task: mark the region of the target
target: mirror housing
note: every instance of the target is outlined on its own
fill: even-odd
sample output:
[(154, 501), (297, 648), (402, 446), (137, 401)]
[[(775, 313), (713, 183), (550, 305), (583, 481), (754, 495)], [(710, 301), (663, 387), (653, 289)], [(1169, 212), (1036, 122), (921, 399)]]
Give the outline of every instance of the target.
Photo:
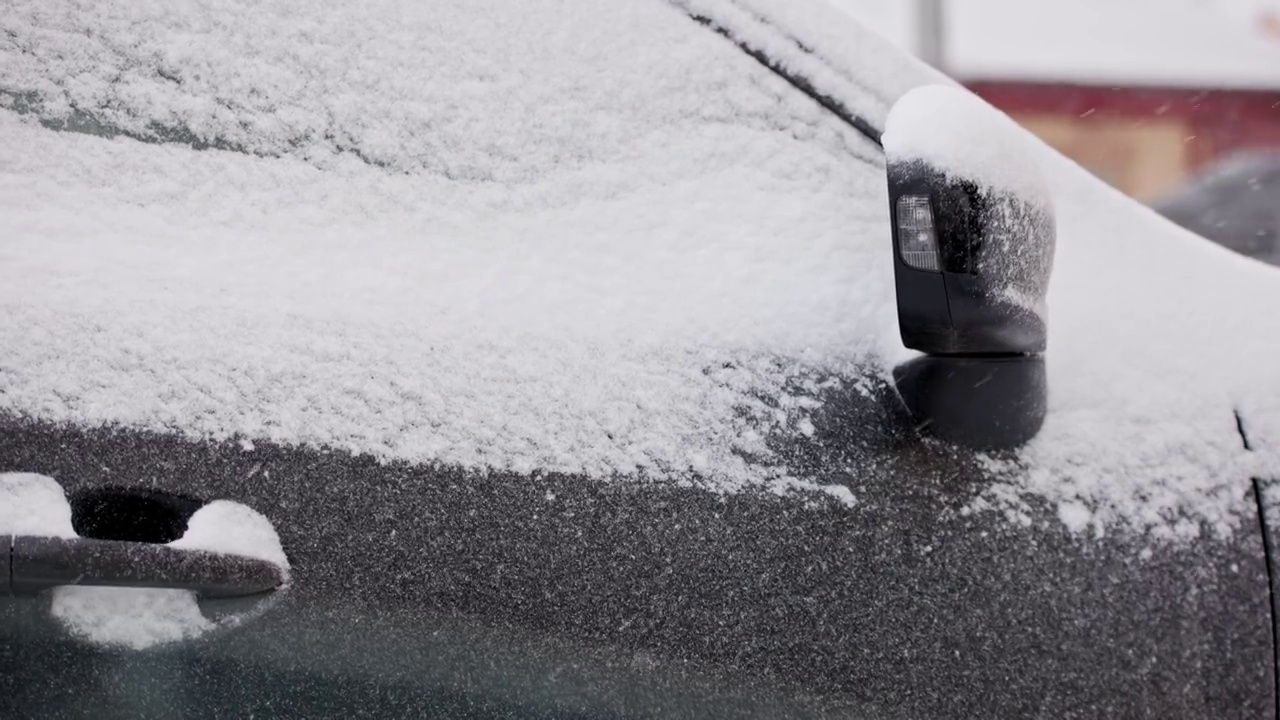
[[(956, 176), (917, 159), (889, 159), (888, 173), (896, 290), (900, 332), (905, 346), (930, 354), (965, 355), (990, 354), (1028, 354), (1045, 352), (1047, 344), (1045, 301), (1056, 239), (1052, 209), (1042, 201), (1019, 196), (1016, 192), (983, 187), (972, 179)], [(920, 245), (909, 238), (915, 229), (908, 215), (921, 213), (926, 202), (935, 232), (936, 260), (918, 260), (928, 251), (906, 250)]]
[(899, 329), (904, 345), (926, 354), (895, 369), (895, 383), (918, 425), (944, 440), (982, 449), (1013, 448), (1035, 436), (1043, 422), (1047, 395), (1043, 356), (1048, 341), (1046, 300), (1056, 243), (1056, 227), (1052, 203), (1033, 148), (1013, 121), (966, 91), (946, 86), (929, 86), (907, 92), (891, 111), (884, 135)]

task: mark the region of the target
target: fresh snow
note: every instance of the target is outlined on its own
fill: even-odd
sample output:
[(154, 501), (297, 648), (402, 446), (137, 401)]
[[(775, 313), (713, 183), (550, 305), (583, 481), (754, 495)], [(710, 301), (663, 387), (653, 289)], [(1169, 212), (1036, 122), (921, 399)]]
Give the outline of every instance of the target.
[(1176, 226), (1113, 189), (1043, 145), (1039, 153), (1057, 205), (1059, 223), (1056, 268), (1049, 295), (1049, 412), (1042, 432), (1017, 458), (1021, 476), (1012, 483), (1032, 496), (1091, 505), (1098, 528), (1119, 521), (1150, 529), (1156, 537), (1195, 537), (1205, 521), (1214, 532), (1234, 526), (1233, 513), (1250, 506), (1250, 478), (1280, 475), (1280, 464), (1260, 453), (1247, 452), (1236, 426), (1235, 411), (1250, 408), (1259, 418), (1280, 418), (1280, 366), (1272, 360), (1280, 350), (1280, 318), (1270, 309), (1280, 304), (1280, 273), (1258, 262), (1239, 256)]
[(282, 568), (289, 569), (289, 563), (273, 526), (265, 516), (244, 505), (231, 501), (219, 500), (204, 505), (189, 519), (187, 530), (181, 538), (168, 544), (172, 547), (256, 558), (270, 562)]
[(1039, 163), (1034, 144), (1012, 119), (966, 91), (946, 86), (924, 86), (904, 94), (894, 106), (886, 122), (882, 140), (886, 156), (902, 161), (921, 160), (951, 177), (961, 178), (976, 183), (983, 191), (1014, 192), (1021, 198), (1041, 204), (1050, 204), (1052, 199)]
[(95, 644), (140, 650), (162, 644), (197, 638), (213, 629), (215, 624), (203, 615), (193, 594), (183, 590), (72, 586), (63, 586), (53, 589), (50, 612), (73, 635)]
[[(791, 381), (810, 374), (881, 372), (908, 355), (897, 338), (882, 162), (870, 144), (684, 12), (710, 17), (717, 28), (755, 44), (878, 127), (908, 89), (947, 81), (826, 6), (783, 0), (528, 0), (517, 11), (499, 0), (299, 7), (286, 0), (195, 6), (156, 2), (31, 2), (11, 2), (0, 27), (0, 89), (15, 112), (0, 110), (0, 306), (0, 402), (6, 410), (53, 421), (114, 423), (224, 439), (249, 438), (336, 447), (379, 457), (516, 471), (556, 470), (600, 478), (669, 478), (717, 490), (806, 487), (771, 452), (771, 439), (803, 438), (814, 408)], [(1182, 232), (1011, 127), (1008, 142), (1030, 145), (1058, 209), (1058, 258), (1049, 299), (1049, 415), (1043, 433), (1019, 454), (986, 459), (998, 480), (981, 502), (1026, 519), (1025, 502), (1050, 502), (1081, 530), (1125, 526), (1171, 538), (1227, 529), (1266, 453), (1244, 453), (1233, 419), (1237, 405), (1280, 418), (1279, 320), (1280, 276)], [(164, 144), (54, 132), (35, 122), (86, 124), (73, 108), (93, 111), (98, 123)]]
[[(768, 433), (797, 426), (806, 410), (787, 401), (786, 383), (804, 370), (845, 371), (895, 333), (890, 276), (862, 269), (882, 263), (884, 183), (874, 146), (725, 42), (664, 3), (599, 2), (560, 2), (439, 4), (410, 13), (339, 6), (321, 20), (287, 17), (288, 3), (220, 6), (218, 11), (132, 3), (54, 12), (42, 1), (16, 7), (5, 20), (21, 30), (5, 71), (14, 94), (47, 88), (46, 119), (59, 121), (68, 103), (107, 108), (110, 122), (145, 137), (150, 116), (266, 157), (55, 133), (11, 113), (0, 118), (11, 151), (4, 159), (0, 248), (15, 280), (0, 286), (4, 402), (42, 417), (334, 446), (377, 456), (530, 472), (536, 469), (608, 476), (701, 477), (712, 487), (793, 486), (797, 479), (769, 465)], [(332, 119), (337, 129), (242, 134), (243, 127), (275, 127), (298, 114)], [(245, 103), (194, 103), (186, 94), (215, 81)], [(341, 115), (338, 99), (360, 110), (359, 121)], [(564, 37), (549, 53), (547, 36)]]
[(70, 538), (76, 536), (71, 523), (71, 507), (60, 485), (53, 479), (38, 473), (0, 473), (0, 537), (6, 538), (19, 535)]
[(1065, 501), (1058, 505), (1058, 515), (1063, 524), (1073, 532), (1081, 532), (1090, 526), (1091, 514), (1088, 508), (1079, 502)]

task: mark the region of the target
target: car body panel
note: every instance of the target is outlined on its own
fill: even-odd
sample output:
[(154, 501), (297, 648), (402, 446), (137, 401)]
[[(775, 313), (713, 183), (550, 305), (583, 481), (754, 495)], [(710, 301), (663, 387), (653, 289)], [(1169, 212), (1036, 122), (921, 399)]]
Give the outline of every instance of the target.
[[(405, 715), (451, 702), (514, 704), (520, 716), (698, 715), (743, 717), (771, 707), (783, 715), (820, 716), (854, 710), (871, 717), (1004, 715), (1265, 716), (1275, 711), (1268, 578), (1257, 528), (1185, 547), (1148, 547), (1144, 538), (1072, 536), (1046, 508), (1031, 515), (1027, 526), (961, 509), (985, 480), (970, 460), (913, 438), (888, 392), (873, 406), (889, 461), (901, 465), (883, 481), (859, 488), (859, 505), (756, 493), (724, 497), (666, 484), (597, 483), (554, 474), (529, 482), (424, 466), (386, 464), (336, 451), (187, 441), (176, 437), (107, 429), (89, 431), (7, 419), (0, 444), (0, 466), (25, 468), (60, 479), (69, 493), (123, 481), (169, 491), (236, 498), (274, 518), (293, 567), (293, 582), (276, 607), (243, 626), (188, 643), (136, 653), (91, 648), (52, 627), (31, 637), (3, 622), (11, 717), (38, 701), (50, 661), (78, 668), (62, 696), (67, 717), (95, 707), (125, 717), (152, 706), (170, 712), (268, 710), (296, 716)], [(104, 697), (93, 689), (135, 665), (165, 665), (170, 679), (151, 679), (153, 690)], [(919, 484), (926, 466), (943, 472), (935, 483)], [(224, 695), (227, 672), (246, 684)], [(845, 432), (877, 426), (849, 422)], [(353, 711), (350, 694), (367, 704)]]

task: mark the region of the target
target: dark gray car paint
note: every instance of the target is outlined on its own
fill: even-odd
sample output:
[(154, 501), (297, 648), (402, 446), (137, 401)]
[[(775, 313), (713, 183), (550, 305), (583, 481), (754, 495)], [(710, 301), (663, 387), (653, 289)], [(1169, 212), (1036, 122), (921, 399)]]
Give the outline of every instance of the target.
[(1276, 712), (1268, 577), (1253, 499), (1241, 492), (1241, 514), (1252, 518), (1232, 536), (1163, 548), (1118, 532), (1099, 539), (1071, 536), (1045, 507), (1024, 527), (997, 514), (957, 512), (988, 482), (970, 457), (917, 438), (888, 387), (828, 399), (814, 443), (792, 449), (793, 468), (865, 468), (852, 509), (819, 497), (717, 494), (655, 482), (599, 481), (556, 475), (525, 477), (398, 463), (316, 449), (206, 442), (135, 431), (60, 427), (7, 416), (0, 425), (0, 469), (51, 474), (71, 493), (105, 485), (129, 485), (245, 502), (273, 519), (293, 564), (293, 584), (276, 606), (240, 628), (175, 647), (139, 653), (95, 649), (57, 633), (29, 603), (0, 620), (0, 717), (132, 717), (140, 714), (318, 716), (566, 717), (819, 717), (1270, 717)]

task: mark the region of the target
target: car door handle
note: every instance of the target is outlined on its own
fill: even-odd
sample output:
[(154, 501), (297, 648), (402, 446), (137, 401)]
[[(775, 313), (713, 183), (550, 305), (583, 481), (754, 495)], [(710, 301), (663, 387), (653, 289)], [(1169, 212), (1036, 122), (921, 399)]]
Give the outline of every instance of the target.
[(10, 536), (6, 553), (0, 554), (0, 595), (31, 596), (56, 586), (71, 585), (179, 589), (192, 591), (203, 597), (230, 598), (260, 594), (277, 589), (285, 582), (284, 570), (273, 563), (261, 559), (146, 543), (73, 538)]

